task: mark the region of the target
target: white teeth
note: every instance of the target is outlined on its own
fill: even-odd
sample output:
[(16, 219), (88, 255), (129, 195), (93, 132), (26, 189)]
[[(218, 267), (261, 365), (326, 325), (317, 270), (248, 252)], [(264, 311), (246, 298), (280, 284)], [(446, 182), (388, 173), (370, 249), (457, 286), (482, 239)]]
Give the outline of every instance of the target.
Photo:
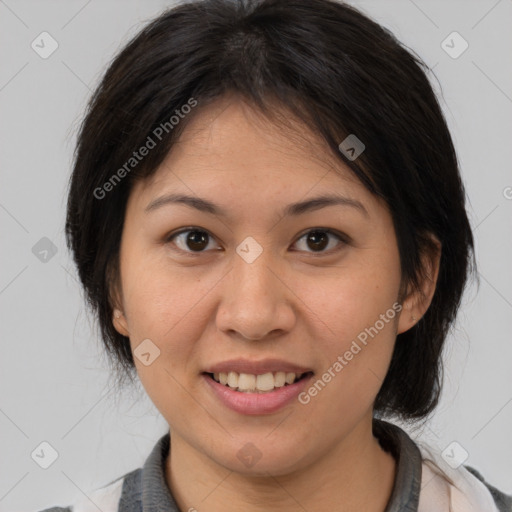
[(282, 387), (286, 384), (290, 385), (303, 375), (290, 372), (283, 372), (281, 371), (273, 373), (269, 372), (264, 374), (259, 375), (247, 374), (243, 373), (239, 374), (231, 371), (232, 372), (222, 372), (213, 374), (214, 380), (235, 390), (243, 392), (268, 392), (276, 388)]
[(295, 378), (295, 373), (293, 373), (289, 372), (291, 373), (286, 373), (286, 375), (285, 380), (287, 384), (290, 384), (294, 382)]
[(228, 379), (227, 384), (231, 387), (235, 389), (238, 387), (238, 374), (234, 372), (229, 372), (228, 375)]
[(274, 383), (275, 387), (281, 387), (285, 385), (286, 379), (286, 373), (284, 372), (276, 372), (276, 373), (274, 376)]
[(256, 379), (256, 389), (257, 389), (261, 391), (269, 391), (273, 389), (274, 389), (274, 377), (272, 373), (265, 373), (267, 374), (258, 375)]
[[(240, 374), (238, 378), (238, 389), (241, 391), (251, 391), (255, 389), (257, 380), (259, 377), (259, 375), (257, 379), (254, 375), (246, 374)], [(259, 387), (258, 385), (258, 389), (262, 389)]]

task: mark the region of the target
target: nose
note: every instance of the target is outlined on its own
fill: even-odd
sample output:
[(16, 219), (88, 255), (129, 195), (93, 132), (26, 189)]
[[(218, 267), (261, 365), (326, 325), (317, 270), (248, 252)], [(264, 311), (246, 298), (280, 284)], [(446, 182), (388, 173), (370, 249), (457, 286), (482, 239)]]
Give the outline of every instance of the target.
[(227, 274), (220, 287), (221, 299), (217, 314), (217, 327), (229, 336), (252, 341), (274, 338), (284, 334), (292, 329), (296, 321), (296, 314), (294, 309), (293, 302), (296, 297), (281, 266), (277, 264), (270, 252), (264, 250), (258, 258), (250, 263), (236, 253), (232, 270)]

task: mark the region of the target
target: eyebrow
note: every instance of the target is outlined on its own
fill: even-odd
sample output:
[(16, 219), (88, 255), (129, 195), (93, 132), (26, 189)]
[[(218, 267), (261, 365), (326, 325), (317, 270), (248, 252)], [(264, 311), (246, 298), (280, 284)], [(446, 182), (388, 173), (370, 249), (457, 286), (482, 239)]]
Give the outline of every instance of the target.
[[(358, 210), (369, 218), (368, 212), (362, 203), (356, 200), (340, 195), (331, 195), (319, 196), (308, 200), (287, 205), (281, 212), (281, 216), (295, 216), (320, 209), (329, 206), (338, 205), (351, 207)], [(145, 213), (149, 213), (169, 204), (183, 204), (203, 212), (226, 218), (229, 216), (228, 212), (218, 205), (208, 200), (202, 198), (180, 194), (172, 193), (157, 198), (148, 204), (145, 209)]]

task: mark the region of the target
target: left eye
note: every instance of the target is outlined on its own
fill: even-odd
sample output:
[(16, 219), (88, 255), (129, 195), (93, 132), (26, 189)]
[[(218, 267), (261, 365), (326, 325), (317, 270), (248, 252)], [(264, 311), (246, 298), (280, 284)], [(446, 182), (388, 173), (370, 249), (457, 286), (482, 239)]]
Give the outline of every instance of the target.
[(333, 250), (339, 250), (348, 242), (348, 238), (344, 235), (335, 233), (331, 230), (327, 229), (316, 228), (308, 231), (298, 239), (296, 243), (305, 238), (309, 247), (316, 249), (312, 252), (320, 252), (327, 253), (332, 251), (332, 247), (328, 250), (323, 250), (329, 243), (329, 237), (335, 237), (338, 241), (338, 247)]
[[(204, 252), (208, 246), (209, 239), (213, 238), (206, 230), (195, 228), (189, 228), (167, 236), (166, 242), (170, 243), (176, 240), (178, 248), (184, 252), (199, 253)], [(329, 244), (329, 237), (335, 237), (340, 243), (338, 249), (347, 243), (349, 237), (337, 233), (329, 229), (316, 228), (308, 231), (297, 240), (296, 245), (304, 238), (306, 244), (314, 249), (312, 252), (323, 252), (321, 253), (331, 252), (332, 248), (328, 250), (324, 250)]]

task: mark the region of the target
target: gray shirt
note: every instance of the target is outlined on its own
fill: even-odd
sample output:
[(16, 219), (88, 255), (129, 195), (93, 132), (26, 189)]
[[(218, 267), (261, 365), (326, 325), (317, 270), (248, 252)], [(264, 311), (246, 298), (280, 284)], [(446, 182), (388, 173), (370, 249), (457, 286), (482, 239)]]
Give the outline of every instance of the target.
[[(159, 439), (142, 467), (129, 472), (105, 486), (117, 489), (114, 508), (102, 512), (183, 512), (177, 506), (167, 485), (165, 477), (165, 462), (169, 453), (170, 441), (170, 432)], [(393, 455), (397, 462), (396, 478), (390, 499), (384, 512), (417, 512), (421, 487), (422, 465), (422, 456), (418, 447), (405, 431), (395, 425), (378, 419), (374, 419), (373, 430), (382, 447)], [(500, 512), (512, 512), (512, 497), (501, 492), (486, 482), (475, 469), (465, 466), (468, 471), (484, 484), (491, 494), (497, 507)], [(70, 506), (48, 508), (40, 512), (80, 512), (79, 507)]]

